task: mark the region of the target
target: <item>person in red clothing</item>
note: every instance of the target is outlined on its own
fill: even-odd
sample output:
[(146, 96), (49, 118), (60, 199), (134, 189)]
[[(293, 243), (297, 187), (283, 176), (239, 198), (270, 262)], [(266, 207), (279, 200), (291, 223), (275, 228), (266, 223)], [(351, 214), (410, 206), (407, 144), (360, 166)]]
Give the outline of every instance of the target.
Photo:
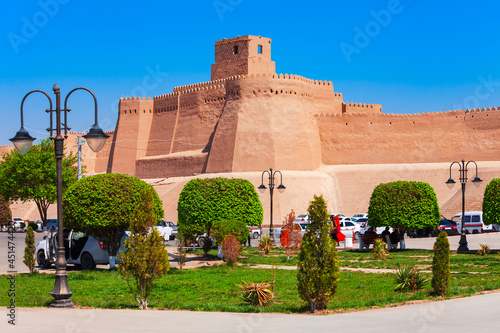
[(335, 217), (331, 218), (332, 225), (332, 229), (331, 234), (332, 239), (336, 241), (338, 246), (340, 241), (344, 241), (345, 239), (345, 235), (341, 232), (340, 225), (339, 217), (337, 216), (333, 216)]

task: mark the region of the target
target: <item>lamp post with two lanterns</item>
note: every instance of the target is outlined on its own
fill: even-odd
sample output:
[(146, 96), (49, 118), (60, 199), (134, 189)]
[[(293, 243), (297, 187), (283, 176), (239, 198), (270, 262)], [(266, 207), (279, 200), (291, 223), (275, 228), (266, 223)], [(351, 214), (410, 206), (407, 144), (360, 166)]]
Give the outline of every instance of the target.
[[(43, 91), (39, 90), (35, 90), (31, 91), (25, 95), (21, 103), (21, 128), (16, 134), (14, 138), (10, 139), (13, 143), (16, 149), (21, 155), (25, 155), (29, 150), (34, 140), (24, 128), (23, 107), (26, 98), (33, 93), (39, 92), (45, 95), (49, 99), (50, 108), (44, 111), (50, 114), (50, 127), (47, 129), (54, 141), (56, 165), (57, 183), (57, 207), (58, 235), (57, 240), (58, 244), (56, 262), (55, 284), (51, 294), (54, 298), (50, 306), (55, 307), (72, 308), (74, 306), (70, 298), (72, 293), (68, 285), (67, 279), (65, 251), (63, 240), (62, 187), (63, 189), (62, 172), (62, 160), (64, 153), (64, 141), (70, 128), (67, 124), (67, 114), (71, 109), (67, 109), (67, 100), (72, 93), (78, 90), (84, 90), (90, 93), (94, 99), (95, 107), (95, 122), (86, 135), (83, 136), (86, 140), (90, 148), (95, 152), (101, 151), (109, 135), (105, 134), (98, 125), (97, 116), (97, 101), (94, 94), (89, 89), (81, 87), (73, 89), (66, 95), (63, 109), (61, 109), (61, 102), (60, 89), (58, 85), (54, 84), (53, 89), (56, 99), (56, 107), (54, 110), (52, 101), (49, 95)], [(64, 113), (64, 122), (62, 124), (61, 113)], [(54, 128), (53, 119), (54, 113), (56, 119)], [(64, 138), (61, 132), (64, 128)]]
[(467, 177), (468, 167), (469, 163), (473, 163), (476, 168), (476, 177), (471, 181), (475, 184), (478, 184), (483, 181), (478, 177), (477, 166), (476, 162), (471, 160), (466, 163), (462, 158), (461, 163), (456, 161), (452, 162), (450, 166), (450, 176), (446, 183), (450, 188), (456, 183), (451, 176), (451, 170), (453, 165), (456, 164), (459, 166), (459, 171), (460, 173), (459, 180), (461, 184), (462, 196), (462, 204), (461, 227), (461, 237), (459, 242), (459, 246), (457, 252), (469, 252), (468, 243), (466, 238), (465, 227), (465, 194), (466, 184), (468, 179)]
[(261, 193), (263, 193), (266, 188), (266, 187), (263, 183), (263, 178), (266, 173), (268, 174), (269, 183), (270, 197), (270, 237), (274, 243), (275, 239), (273, 229), (273, 193), (275, 185), (275, 176), (278, 172), (280, 175), (280, 184), (277, 188), (280, 193), (284, 193), (283, 192), (286, 188), (282, 183), (282, 175), (280, 171), (278, 170), (273, 171), (273, 170), (271, 167), (269, 171), (266, 170), (262, 172), (261, 180), (261, 184), (258, 188)]

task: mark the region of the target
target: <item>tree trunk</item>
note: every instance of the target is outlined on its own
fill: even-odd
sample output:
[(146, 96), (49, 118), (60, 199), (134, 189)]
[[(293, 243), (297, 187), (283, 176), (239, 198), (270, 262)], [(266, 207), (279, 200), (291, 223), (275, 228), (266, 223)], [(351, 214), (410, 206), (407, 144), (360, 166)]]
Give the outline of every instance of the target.
[(109, 263), (110, 269), (115, 269), (116, 267), (116, 256), (109, 256)]

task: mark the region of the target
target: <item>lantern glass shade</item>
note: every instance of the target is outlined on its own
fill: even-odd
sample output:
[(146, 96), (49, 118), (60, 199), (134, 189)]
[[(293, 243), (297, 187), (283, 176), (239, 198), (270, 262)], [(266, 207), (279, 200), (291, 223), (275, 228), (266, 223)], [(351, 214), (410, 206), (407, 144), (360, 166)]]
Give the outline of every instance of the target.
[(266, 186), (263, 184), (261, 184), (258, 188), (258, 189), (260, 193), (264, 193), (265, 189), (266, 191)]
[(105, 134), (100, 127), (96, 124), (91, 127), (91, 128), (87, 134), (82, 137), (85, 138), (87, 143), (92, 151), (97, 152), (99, 152), (104, 146), (109, 135)]
[(278, 189), (279, 192), (282, 193), (285, 191), (286, 187), (282, 184), (280, 184), (277, 189)]
[(27, 131), (22, 127), (21, 127), (19, 131), (16, 133), (15, 137), (10, 139), (10, 140), (13, 144), (15, 148), (21, 155), (25, 155), (29, 150), (35, 138), (31, 137)]

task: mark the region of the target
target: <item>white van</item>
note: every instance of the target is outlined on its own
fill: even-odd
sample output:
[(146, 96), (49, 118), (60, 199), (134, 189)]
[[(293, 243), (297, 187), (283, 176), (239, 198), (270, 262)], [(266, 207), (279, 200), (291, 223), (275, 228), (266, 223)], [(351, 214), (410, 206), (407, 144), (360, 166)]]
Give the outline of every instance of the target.
[[(483, 222), (483, 211), (471, 211), (469, 212), (465, 212), (463, 219), (465, 224), (465, 230), (467, 234), (471, 233), (476, 234), (488, 231), (493, 231), (492, 225), (485, 225)], [(456, 223), (458, 232), (461, 233), (462, 224), (462, 213), (457, 213), (451, 220)]]

